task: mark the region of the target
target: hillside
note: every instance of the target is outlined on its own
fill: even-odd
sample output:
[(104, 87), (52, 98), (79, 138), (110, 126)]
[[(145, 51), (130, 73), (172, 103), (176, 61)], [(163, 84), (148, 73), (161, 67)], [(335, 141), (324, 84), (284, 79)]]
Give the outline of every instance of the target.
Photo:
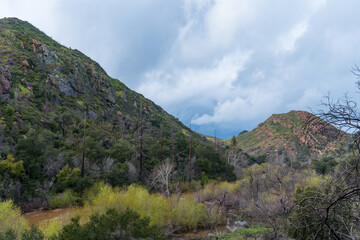
[[(100, 65), (79, 51), (64, 47), (27, 22), (14, 18), (0, 19), (0, 163), (3, 159), (4, 166), (14, 166), (23, 165), (24, 170), (13, 176), (9, 167), (2, 169), (0, 164), (0, 177), (7, 180), (0, 183), (0, 198), (13, 198), (16, 202), (38, 201), (40, 205), (46, 191), (60, 191), (70, 186), (54, 188), (58, 180), (58, 173), (68, 164), (67, 174), (76, 169), (81, 168), (83, 152), (85, 145), (85, 177), (79, 182), (74, 181), (72, 188), (76, 191), (90, 185), (97, 179), (107, 182), (114, 186), (120, 186), (140, 179), (145, 182), (154, 167), (166, 158), (172, 158), (176, 163), (176, 168), (179, 180), (188, 177), (189, 129), (177, 119), (164, 111), (161, 107), (132, 90), (116, 79), (109, 77)], [(228, 179), (224, 171), (228, 166), (227, 172), (231, 175), (231, 167), (221, 162), (219, 155), (206, 145), (206, 139), (192, 131), (192, 162), (191, 175), (196, 179), (204, 172), (210, 177), (220, 177)], [(212, 158), (206, 157), (207, 165), (216, 164), (215, 171), (208, 172), (195, 162), (197, 158), (204, 158), (210, 151)], [(9, 159), (8, 154), (14, 156), (14, 161)]]
[[(321, 156), (336, 155), (340, 154), (347, 140), (350, 136), (334, 127), (317, 118), (313, 115), (305, 111), (293, 111), (283, 114), (274, 114), (264, 122), (259, 124), (256, 128), (249, 132), (240, 135), (236, 137), (237, 142), (237, 146), (250, 156), (263, 158), (269, 160), (276, 160), (281, 162), (294, 161), (299, 161), (304, 162), (313, 158), (317, 158)], [(229, 143), (230, 139), (225, 142)]]

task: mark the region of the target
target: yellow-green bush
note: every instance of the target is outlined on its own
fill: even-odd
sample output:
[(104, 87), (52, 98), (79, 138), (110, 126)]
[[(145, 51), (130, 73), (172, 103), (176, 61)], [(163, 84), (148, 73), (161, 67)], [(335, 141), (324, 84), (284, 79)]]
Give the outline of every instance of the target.
[(216, 182), (211, 182), (207, 184), (206, 184), (204, 188), (200, 193), (202, 202), (203, 201), (208, 200), (217, 199), (224, 196), (224, 194), (233, 193), (234, 193), (239, 190), (239, 184), (235, 183), (223, 182), (218, 183)]
[(108, 208), (113, 208), (117, 210), (121, 210), (122, 208), (120, 207), (121, 203), (119, 201), (119, 197), (120, 193), (119, 189), (106, 185), (101, 185), (103, 186), (98, 186), (100, 187), (99, 192), (85, 205), (89, 208), (91, 208), (95, 211), (100, 213), (98, 214), (104, 214)]
[(120, 201), (124, 207), (138, 212), (141, 217), (150, 217), (150, 224), (155, 224), (161, 226), (165, 225), (167, 222), (168, 215), (170, 211), (169, 203), (166, 198), (161, 195), (157, 193), (155, 194), (151, 194), (143, 187), (135, 185), (130, 185), (126, 191), (121, 192), (120, 197)]
[(82, 196), (82, 197), (86, 202), (91, 203), (94, 199), (100, 192), (105, 186), (105, 183), (101, 181), (100, 182), (96, 182), (93, 186), (87, 189), (86, 188)]
[(39, 224), (39, 228), (44, 235), (45, 237), (45, 239), (49, 239), (52, 237), (58, 236), (61, 230), (62, 230), (63, 224), (59, 219), (55, 218), (48, 221), (42, 222)]
[(73, 206), (77, 205), (82, 205), (82, 201), (81, 198), (76, 195), (71, 189), (67, 189), (62, 193), (56, 195), (50, 199), (50, 207), (53, 208), (61, 208)]
[(6, 200), (8, 201), (0, 202), (0, 232), (4, 233), (5, 232), (9, 230), (12, 230), (18, 238), (20, 237), (22, 232), (27, 228), (27, 223), (25, 219), (21, 216), (21, 213), (20, 208), (15, 205), (12, 200)]
[(127, 208), (135, 211), (139, 213), (141, 217), (150, 217), (150, 224), (155, 224), (161, 226), (167, 224), (167, 217), (170, 211), (169, 203), (162, 195), (158, 194), (151, 194), (143, 187), (136, 185), (130, 185), (127, 190), (121, 191), (115, 188), (105, 185), (101, 187), (101, 189), (97, 196), (93, 199), (90, 207), (99, 212), (103, 213), (110, 208), (114, 208), (119, 211), (123, 211)]
[[(181, 228), (184, 230), (189, 230), (201, 226), (213, 225), (221, 222), (222, 213), (216, 206), (207, 210), (205, 205), (197, 202), (193, 198), (191, 194), (184, 195), (180, 198), (174, 195), (169, 199), (157, 193), (151, 195), (146, 188), (138, 185), (131, 185), (125, 190), (121, 190), (100, 183), (93, 192), (97, 192), (96, 196), (88, 199), (90, 199), (80, 213), (83, 222), (87, 220), (89, 216), (95, 212), (103, 215), (108, 209), (112, 208), (120, 212), (124, 212), (127, 208), (137, 212), (142, 218), (149, 217), (150, 221), (150, 225), (167, 226), (173, 225)], [(221, 188), (230, 189), (234, 187), (224, 183)]]
[(172, 224), (175, 226), (179, 226), (185, 230), (195, 229), (198, 225), (205, 225), (206, 219), (206, 207), (204, 204), (198, 203), (193, 199), (190, 197), (183, 197), (179, 199), (179, 200), (176, 207), (171, 211), (171, 216)]

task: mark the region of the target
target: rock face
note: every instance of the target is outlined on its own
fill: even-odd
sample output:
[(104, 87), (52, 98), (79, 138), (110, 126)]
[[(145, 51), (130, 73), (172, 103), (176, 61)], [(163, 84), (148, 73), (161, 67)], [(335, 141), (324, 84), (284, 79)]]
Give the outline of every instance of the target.
[(311, 161), (312, 158), (316, 158), (330, 154), (334, 155), (339, 154), (335, 151), (341, 151), (341, 144), (347, 141), (349, 135), (328, 124), (309, 113), (305, 111), (292, 111), (285, 114), (274, 114), (264, 122), (260, 124), (253, 130), (237, 137), (239, 147), (245, 152), (253, 156), (265, 156), (269, 160), (274, 160), (282, 162), (291, 161)]
[(9, 99), (10, 99), (10, 90), (11, 84), (9, 78), (10, 80), (10, 75), (7, 73), (5, 69), (0, 67), (0, 99), (1, 101), (5, 101)]

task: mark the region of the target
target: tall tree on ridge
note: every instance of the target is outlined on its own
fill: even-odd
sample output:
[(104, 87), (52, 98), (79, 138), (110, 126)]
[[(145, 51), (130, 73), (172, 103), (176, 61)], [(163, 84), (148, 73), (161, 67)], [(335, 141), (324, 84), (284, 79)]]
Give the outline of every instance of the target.
[(139, 112), (140, 118), (140, 138), (139, 155), (139, 176), (138, 178), (140, 182), (143, 178), (143, 168), (144, 164), (143, 157), (143, 127), (142, 110), (142, 103), (140, 99), (140, 114)]
[(190, 122), (189, 137), (189, 154), (188, 169), (188, 181), (191, 182), (191, 122)]

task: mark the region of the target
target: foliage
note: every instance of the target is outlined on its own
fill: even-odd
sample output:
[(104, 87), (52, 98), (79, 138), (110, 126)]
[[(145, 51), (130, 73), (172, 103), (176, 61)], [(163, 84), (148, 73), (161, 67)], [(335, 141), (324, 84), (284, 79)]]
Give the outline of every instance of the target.
[(31, 178), (41, 179), (42, 177), (45, 160), (44, 153), (45, 145), (48, 144), (45, 138), (43, 138), (43, 135), (38, 133), (35, 129), (30, 129), (27, 134), (27, 138), (20, 139), (16, 147), (15, 152), (15, 157), (18, 159), (23, 161), (24, 167), (27, 175)]
[(12, 231), (11, 229), (5, 232), (0, 232), (0, 240), (12, 240), (16, 239), (16, 235), (15, 235), (14, 231)]
[(312, 166), (316, 171), (317, 173), (325, 175), (326, 174), (330, 173), (334, 171), (334, 169), (338, 164), (335, 159), (334, 159), (330, 157), (327, 157), (320, 160), (314, 159), (312, 162)]
[(6, 200), (8, 201), (0, 202), (0, 233), (4, 233), (6, 234), (4, 235), (9, 235), (11, 233), (7, 233), (10, 229), (16, 237), (19, 238), (21, 233), (26, 229), (27, 225), (27, 223), (25, 219), (21, 216), (21, 212), (19, 208), (14, 204), (12, 200)]
[(66, 164), (56, 176), (57, 178), (55, 184), (55, 188), (57, 192), (61, 192), (65, 190), (67, 188), (71, 188), (75, 186), (78, 180), (80, 174), (80, 170), (79, 168), (75, 168), (71, 171), (68, 164)]
[(107, 187), (103, 181), (98, 181), (90, 187), (84, 190), (82, 197), (85, 202), (89, 205), (89, 204), (91, 205), (94, 199), (101, 191)]
[(198, 226), (204, 225), (206, 220), (206, 208), (204, 204), (197, 203), (195, 200), (190, 197), (182, 197), (184, 198), (180, 198), (177, 204), (173, 209), (171, 212), (171, 220), (173, 225), (181, 227), (184, 230), (189, 230), (194, 229)]
[(44, 235), (37, 227), (33, 226), (31, 226), (30, 229), (26, 229), (22, 234), (21, 240), (42, 240), (44, 239)]
[(211, 146), (202, 144), (198, 144), (195, 148), (195, 155), (199, 157), (195, 162), (196, 167), (198, 168), (200, 173), (203, 173), (211, 179), (215, 179), (219, 177), (223, 180), (232, 181), (236, 180), (236, 176), (233, 171), (234, 167), (220, 159), (220, 156)]
[(106, 182), (110, 184), (115, 187), (116, 186), (120, 186), (118, 187), (125, 185), (129, 183), (128, 170), (128, 165), (125, 163), (119, 163), (112, 167), (111, 170), (103, 174), (102, 179)]
[(90, 240), (105, 239), (143, 239), (147, 238), (156, 239), (164, 239), (162, 234), (160, 228), (154, 225), (150, 225), (150, 220), (147, 218), (141, 218), (139, 214), (131, 210), (127, 209), (123, 212), (119, 213), (113, 209), (109, 209), (104, 215), (95, 214), (91, 216), (90, 221), (81, 226), (79, 223), (80, 217), (73, 218), (71, 223), (65, 226), (57, 239), (62, 240), (75, 240), (79, 239)]
[(73, 206), (79, 206), (83, 205), (83, 201), (82, 200), (73, 190), (69, 189), (68, 189), (61, 193), (60, 193), (54, 196), (50, 199), (50, 207), (53, 208), (61, 208)]
[(39, 225), (39, 230), (43, 233), (45, 238), (47, 239), (56, 238), (59, 234), (63, 227), (63, 222), (59, 219), (55, 218), (50, 220), (41, 222)]
[(219, 182), (220, 183), (215, 182), (211, 182), (207, 184), (206, 184), (200, 194), (201, 194), (201, 198), (203, 201), (210, 200), (219, 199), (224, 198), (226, 194), (230, 193), (234, 193), (239, 190), (239, 186), (237, 183)]
[(296, 207), (291, 216), (291, 223), (289, 227), (289, 235), (297, 239), (352, 239), (357, 238), (357, 230), (358, 226), (354, 225), (353, 219), (357, 213), (357, 210), (353, 209), (354, 202), (348, 199), (351, 192), (342, 195), (341, 190), (338, 186), (320, 186), (318, 187), (308, 187), (304, 189), (298, 189), (295, 196), (295, 201)]
[(23, 165), (23, 161), (21, 161), (15, 162), (15, 161), (14, 157), (10, 154), (8, 154), (6, 159), (0, 162), (0, 174), (3, 175), (7, 174), (14, 178), (16, 178), (24, 175), (25, 171)]
[(130, 185), (127, 189), (123, 191), (119, 191), (108, 186), (103, 187), (99, 193), (93, 201), (94, 208), (103, 211), (108, 208), (114, 208), (118, 210), (122, 211), (128, 208), (139, 213), (141, 217), (148, 217), (150, 220), (150, 224), (155, 224), (161, 226), (165, 225), (169, 210), (169, 205), (167, 201), (164, 197), (159, 194), (151, 194), (143, 187), (136, 185)]
[(113, 157), (117, 162), (122, 163), (123, 163), (131, 157), (134, 152), (133, 146), (127, 141), (123, 139), (118, 139), (113, 147), (111, 151), (111, 157)]

